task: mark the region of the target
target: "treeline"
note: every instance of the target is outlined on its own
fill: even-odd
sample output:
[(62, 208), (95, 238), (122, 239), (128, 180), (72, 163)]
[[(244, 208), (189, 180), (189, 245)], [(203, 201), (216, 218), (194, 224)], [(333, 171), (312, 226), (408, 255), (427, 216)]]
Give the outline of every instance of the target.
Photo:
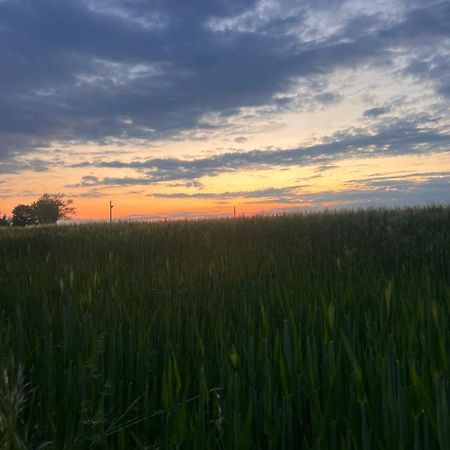
[(11, 219), (8, 219), (5, 214), (0, 220), (0, 226), (26, 226), (42, 224), (55, 224), (59, 219), (66, 218), (75, 212), (75, 208), (73, 206), (73, 200), (65, 198), (64, 194), (49, 194), (45, 193), (38, 200), (30, 204), (20, 204), (14, 207)]

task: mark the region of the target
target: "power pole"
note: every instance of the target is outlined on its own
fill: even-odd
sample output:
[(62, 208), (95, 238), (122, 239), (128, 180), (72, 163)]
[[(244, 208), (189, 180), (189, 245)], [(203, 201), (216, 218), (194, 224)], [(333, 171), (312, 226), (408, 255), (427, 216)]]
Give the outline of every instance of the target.
[(110, 223), (112, 223), (112, 213), (113, 205), (111, 199), (109, 203), (110, 219)]

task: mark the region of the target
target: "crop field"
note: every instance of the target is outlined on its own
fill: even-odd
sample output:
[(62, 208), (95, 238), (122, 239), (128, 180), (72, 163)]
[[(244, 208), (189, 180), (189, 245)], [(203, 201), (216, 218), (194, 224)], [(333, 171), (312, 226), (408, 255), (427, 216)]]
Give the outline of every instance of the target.
[(0, 449), (264, 449), (367, 450), (371, 449), (450, 450), (450, 207), (436, 207), (334, 212), (307, 215), (194, 222), (91, 224), (0, 230)]

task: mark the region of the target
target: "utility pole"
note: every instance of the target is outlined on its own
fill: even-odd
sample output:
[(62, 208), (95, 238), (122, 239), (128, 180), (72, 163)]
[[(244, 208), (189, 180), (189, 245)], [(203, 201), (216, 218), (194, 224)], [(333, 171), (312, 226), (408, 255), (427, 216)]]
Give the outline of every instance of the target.
[(112, 223), (112, 213), (113, 205), (111, 199), (109, 203), (110, 219), (110, 223)]

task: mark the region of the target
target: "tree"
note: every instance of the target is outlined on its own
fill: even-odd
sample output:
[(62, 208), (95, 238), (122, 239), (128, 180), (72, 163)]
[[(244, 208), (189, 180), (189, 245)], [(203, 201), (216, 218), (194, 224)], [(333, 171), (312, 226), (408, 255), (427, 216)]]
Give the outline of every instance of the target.
[(75, 212), (75, 208), (72, 206), (73, 200), (69, 199), (65, 199), (63, 194), (43, 194), (38, 200), (30, 205), (21, 204), (16, 206), (13, 210), (12, 226), (24, 226), (38, 224), (47, 224), (56, 223), (59, 219), (67, 217)]
[(30, 205), (20, 204), (13, 209), (12, 214), (13, 214), (12, 221), (12, 226), (24, 226), (36, 224), (37, 222), (33, 209)]
[(43, 194), (39, 199), (31, 205), (34, 216), (39, 224), (47, 224), (56, 223), (60, 219), (67, 217), (75, 212), (75, 208), (72, 206), (73, 200), (69, 199), (65, 199), (63, 194)]
[(3, 216), (4, 217), (0, 218), (0, 227), (5, 226), (9, 226), (10, 224), (6, 216), (7, 215), (3, 215)]

